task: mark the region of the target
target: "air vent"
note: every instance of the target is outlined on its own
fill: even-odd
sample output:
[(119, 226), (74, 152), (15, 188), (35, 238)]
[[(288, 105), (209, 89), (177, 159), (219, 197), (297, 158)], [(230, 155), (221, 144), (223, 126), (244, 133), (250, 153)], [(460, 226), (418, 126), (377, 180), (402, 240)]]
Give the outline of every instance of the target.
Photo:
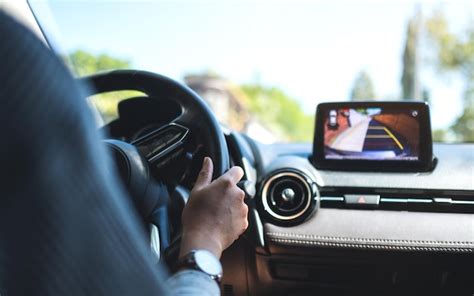
[(407, 193), (395, 193), (379, 192), (371, 190), (352, 192), (345, 190), (322, 191), (320, 200), (322, 208), (346, 208), (369, 209), (392, 210), (411, 211), (436, 212), (474, 213), (474, 201), (473, 197), (462, 195), (447, 195), (442, 193), (434, 192), (429, 192), (423, 193), (419, 192)]
[(312, 213), (316, 207), (319, 195), (314, 182), (302, 172), (293, 171), (280, 171), (273, 174), (264, 181), (261, 194), (261, 202), (267, 217), (275, 222), (286, 223), (297, 223), (303, 221)]

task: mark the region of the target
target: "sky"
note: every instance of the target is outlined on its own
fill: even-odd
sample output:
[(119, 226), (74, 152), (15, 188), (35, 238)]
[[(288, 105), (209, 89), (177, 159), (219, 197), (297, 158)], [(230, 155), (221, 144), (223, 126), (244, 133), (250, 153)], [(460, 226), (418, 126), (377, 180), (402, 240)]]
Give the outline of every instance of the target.
[[(377, 99), (398, 99), (400, 95), (401, 60), (405, 39), (406, 23), (419, 7), (424, 16), (428, 16), (436, 9), (442, 9), (446, 15), (453, 31), (459, 33), (473, 20), (474, 0), (428, 1), (344, 1), (340, 0), (326, 1), (240, 1), (230, 0), (208, 1), (177, 0), (171, 1), (154, 1), (30, 0), (37, 9), (43, 9), (37, 14), (41, 21), (48, 22), (47, 31), (51, 32), (56, 49), (60, 51), (87, 50), (93, 53), (104, 53), (130, 60), (134, 68), (152, 71), (180, 80), (187, 74), (213, 71), (237, 83), (259, 83), (280, 88), (299, 101), (306, 113), (313, 113), (318, 103), (328, 101), (342, 101), (348, 99), (356, 75), (362, 70), (367, 71), (373, 80)], [(439, 76), (430, 62), (430, 48), (426, 44), (421, 60), (420, 82), (429, 90), (431, 97), (432, 124), (434, 129), (448, 127), (462, 110), (462, 91), (464, 86), (461, 77), (454, 74)]]

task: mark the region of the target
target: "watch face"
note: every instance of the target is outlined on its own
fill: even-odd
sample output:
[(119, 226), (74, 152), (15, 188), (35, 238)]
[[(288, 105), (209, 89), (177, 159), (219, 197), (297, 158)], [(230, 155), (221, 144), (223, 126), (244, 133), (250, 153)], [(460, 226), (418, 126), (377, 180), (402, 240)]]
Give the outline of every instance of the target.
[(222, 268), (221, 264), (214, 254), (206, 250), (197, 250), (194, 255), (195, 260), (196, 264), (201, 270), (210, 275), (217, 276), (221, 275), (222, 273)]

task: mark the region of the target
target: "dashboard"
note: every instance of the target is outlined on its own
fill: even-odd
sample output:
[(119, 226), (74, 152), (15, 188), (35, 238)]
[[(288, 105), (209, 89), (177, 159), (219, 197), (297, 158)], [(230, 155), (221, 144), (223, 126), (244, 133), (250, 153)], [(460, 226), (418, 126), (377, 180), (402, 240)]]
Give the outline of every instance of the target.
[[(417, 291), (422, 294), (441, 291), (448, 294), (468, 295), (474, 288), (472, 283), (474, 242), (474, 216), (473, 145), (434, 144), (433, 151), (437, 161), (433, 170), (428, 172), (369, 172), (322, 170), (314, 168), (311, 158), (313, 148), (311, 144), (260, 144), (244, 135), (232, 133), (226, 136), (235, 139), (229, 143), (239, 144), (230, 151), (240, 151), (232, 156), (234, 160), (240, 159), (248, 177), (257, 181), (258, 194), (255, 199), (255, 211), (249, 217), (254, 225), (249, 231), (254, 243), (247, 256), (252, 256), (253, 276), (247, 279), (248, 289), (255, 288), (249, 295), (276, 294), (312, 295), (315, 291), (326, 293), (380, 293), (397, 295)], [(294, 203), (292, 208), (283, 201), (289, 197), (283, 192), (288, 188), (293, 191)], [(306, 203), (297, 199), (311, 199), (310, 208), (305, 207)], [(249, 283), (258, 278), (255, 286)]]
[[(474, 288), (472, 277), (474, 273), (474, 144), (433, 144), (430, 170), (388, 171), (366, 171), (317, 168), (313, 160), (314, 148), (313, 143), (297, 144), (262, 144), (243, 134), (227, 130), (223, 127), (232, 165), (240, 165), (245, 171), (245, 178), (256, 185), (256, 196), (249, 201), (249, 227), (245, 234), (223, 254), (224, 277), (222, 283), (223, 295), (297, 295), (372, 294), (397, 295), (410, 293), (427, 294), (472, 295)], [(122, 102), (118, 109), (122, 119), (111, 123), (105, 128), (113, 137), (133, 142), (143, 134), (158, 127), (157, 114), (180, 112), (170, 105), (171, 112), (140, 98)]]

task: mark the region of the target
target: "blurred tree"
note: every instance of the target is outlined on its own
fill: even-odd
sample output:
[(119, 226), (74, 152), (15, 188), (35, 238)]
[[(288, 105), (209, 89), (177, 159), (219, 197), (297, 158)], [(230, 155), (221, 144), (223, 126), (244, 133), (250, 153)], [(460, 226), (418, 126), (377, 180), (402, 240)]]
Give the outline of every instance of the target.
[(455, 121), (451, 128), (458, 140), (468, 142), (474, 142), (474, 23), (470, 22), (467, 29), (461, 34), (457, 35), (451, 32), (446, 19), (441, 11), (436, 11), (426, 22), (428, 36), (434, 47), (436, 54), (436, 64), (439, 72), (443, 74), (450, 71), (454, 72), (462, 76), (465, 81), (463, 112)]
[(255, 84), (242, 85), (242, 89), (249, 99), (249, 107), (252, 114), (272, 129), (276, 130), (290, 141), (311, 141), (313, 136), (313, 126), (314, 116), (306, 114), (296, 100), (290, 97), (281, 90), (277, 88), (270, 88)]
[[(75, 74), (79, 77), (92, 74), (103, 71), (118, 69), (130, 69), (131, 63), (127, 60), (113, 57), (107, 54), (101, 54), (95, 55), (83, 50), (77, 50), (72, 52), (63, 58), (66, 64), (71, 70)], [(92, 96), (87, 99), (97, 110), (100, 114), (104, 122), (107, 123), (117, 118), (118, 114), (117, 107), (119, 102), (127, 98), (143, 95), (141, 92), (133, 91), (116, 91)]]
[(366, 71), (362, 71), (360, 72), (359, 72), (354, 82), (354, 84), (350, 95), (350, 99), (353, 101), (361, 101), (374, 100), (375, 98), (375, 93), (373, 83), (371, 78), (367, 72)]
[(64, 59), (66, 63), (74, 73), (78, 76), (83, 76), (88, 75), (102, 71), (117, 69), (126, 69), (130, 68), (130, 62), (127, 60), (113, 57), (107, 54), (94, 55), (83, 50), (77, 50), (67, 55)]
[(441, 11), (437, 11), (426, 21), (426, 25), (429, 37), (435, 47), (437, 56), (437, 63), (438, 69), (442, 72), (449, 70), (460, 71), (462, 75), (464, 75), (472, 79), (474, 74), (474, 25), (472, 22), (460, 37), (449, 31), (449, 26), (445, 17)]
[(432, 135), (434, 143), (435, 142), (444, 142), (446, 140), (447, 132), (446, 130), (442, 129), (435, 129), (437, 130), (433, 130)]
[(408, 21), (405, 46), (402, 59), (402, 63), (403, 67), (401, 80), (402, 90), (402, 100), (413, 100), (420, 99), (420, 90), (418, 76), (419, 53), (418, 49), (421, 23), (421, 14), (419, 9), (412, 18)]
[(473, 99), (471, 94), (470, 103), (466, 103), (462, 115), (457, 118), (455, 122), (451, 127), (452, 130), (455, 134), (459, 140), (466, 142), (474, 142), (474, 112)]

